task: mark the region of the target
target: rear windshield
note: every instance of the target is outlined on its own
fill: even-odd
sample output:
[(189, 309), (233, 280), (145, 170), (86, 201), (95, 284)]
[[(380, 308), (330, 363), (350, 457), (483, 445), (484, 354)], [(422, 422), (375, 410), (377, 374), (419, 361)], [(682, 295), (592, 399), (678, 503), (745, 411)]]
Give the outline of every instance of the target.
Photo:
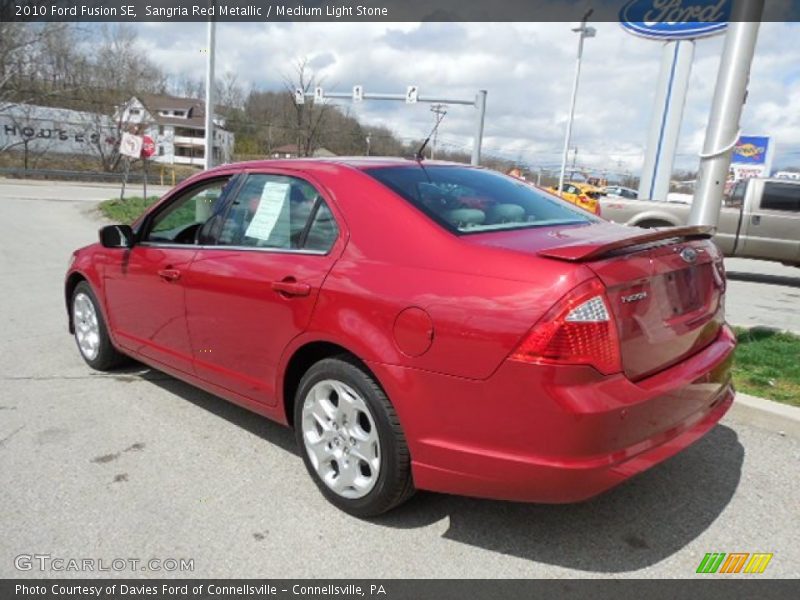
[(366, 173), (414, 205), (448, 230), (461, 234), (556, 225), (589, 223), (599, 221), (590, 214), (516, 179), (488, 170), (454, 166), (436, 166), (411, 165), (407, 166), (366, 169)]

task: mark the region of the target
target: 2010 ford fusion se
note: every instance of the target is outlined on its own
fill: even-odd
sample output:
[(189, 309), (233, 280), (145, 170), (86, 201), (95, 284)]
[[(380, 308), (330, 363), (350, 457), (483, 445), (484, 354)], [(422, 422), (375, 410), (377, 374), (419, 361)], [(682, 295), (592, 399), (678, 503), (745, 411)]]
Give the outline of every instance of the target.
[(734, 401), (730, 370), (735, 339), (724, 319), (725, 277), (721, 255), (702, 226), (647, 231), (606, 222), (524, 182), (488, 170), (447, 163), (362, 158), (265, 161), (228, 165), (197, 174), (174, 189), (131, 226), (113, 225), (100, 229), (100, 242), (75, 251), (64, 283), (70, 329), (87, 364), (104, 371), (131, 357), (293, 428), (308, 471), (327, 500), (349, 513), (366, 518), (402, 504), (417, 489), (510, 500), (558, 503), (590, 498), (689, 446), (717, 423)]

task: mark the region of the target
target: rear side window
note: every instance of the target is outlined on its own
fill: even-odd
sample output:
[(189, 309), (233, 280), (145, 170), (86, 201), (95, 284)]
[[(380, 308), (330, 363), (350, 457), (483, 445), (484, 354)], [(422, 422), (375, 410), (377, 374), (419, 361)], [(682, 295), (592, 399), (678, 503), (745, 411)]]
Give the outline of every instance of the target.
[(765, 182), (763, 195), (761, 203), (761, 208), (775, 210), (795, 212), (800, 212), (800, 185), (787, 183), (771, 182)]
[(407, 166), (367, 169), (366, 173), (411, 203), (445, 228), (459, 234), (554, 225), (589, 223), (599, 221), (595, 217), (524, 182), (492, 171), (458, 166), (428, 166), (416, 164)]
[(259, 174), (249, 176), (229, 208), (218, 241), (218, 245), (291, 250), (307, 249), (324, 252), (330, 250), (338, 235), (338, 229), (326, 204), (313, 186), (304, 180), (288, 176)]

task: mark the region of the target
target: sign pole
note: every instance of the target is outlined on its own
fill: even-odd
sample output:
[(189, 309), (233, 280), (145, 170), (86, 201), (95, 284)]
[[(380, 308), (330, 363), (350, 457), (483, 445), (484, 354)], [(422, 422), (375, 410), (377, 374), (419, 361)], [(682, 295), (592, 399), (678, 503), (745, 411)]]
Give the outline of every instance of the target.
[(147, 168), (148, 166), (148, 162), (147, 158), (143, 158), (143, 192), (145, 203), (146, 205), (147, 195), (147, 180), (148, 172)]
[(596, 33), (595, 28), (587, 26), (587, 22), (593, 11), (591, 8), (584, 16), (580, 26), (571, 30), (580, 34), (579, 38), (577, 56), (570, 105), (570, 109), (565, 136), (558, 185), (558, 193), (561, 195), (564, 185), (566, 166), (568, 156), (574, 118), (579, 84), (584, 44), (586, 37), (595, 37)]
[(689, 224), (717, 226), (726, 182), (731, 161), (731, 153), (739, 137), (739, 124), (746, 97), (750, 71), (764, 6), (764, 0), (736, 0), (733, 9), (733, 13), (726, 37), (712, 104), (712, 108), (700, 162), (694, 199), (689, 217)]
[(693, 40), (677, 40), (664, 43), (659, 79), (654, 105), (655, 109), (652, 117), (638, 193), (638, 198), (660, 201), (666, 201), (669, 188), (691, 73), (695, 44)]
[(123, 201), (129, 172), (129, 159), (126, 155), (123, 160), (124, 160), (124, 166), (121, 191), (120, 201)]
[(480, 90), (476, 96), (476, 107), (478, 112), (477, 116), (476, 125), (471, 158), (471, 164), (476, 166), (480, 164), (482, 142), (484, 130), (487, 90)]
[[(208, 48), (206, 71), (205, 117), (205, 139), (204, 168), (207, 170), (213, 166), (213, 132), (214, 126), (213, 115), (214, 111), (215, 61), (215, 21), (213, 17), (208, 22), (207, 42)], [(214, 1), (211, 0), (210, 5), (214, 7)]]

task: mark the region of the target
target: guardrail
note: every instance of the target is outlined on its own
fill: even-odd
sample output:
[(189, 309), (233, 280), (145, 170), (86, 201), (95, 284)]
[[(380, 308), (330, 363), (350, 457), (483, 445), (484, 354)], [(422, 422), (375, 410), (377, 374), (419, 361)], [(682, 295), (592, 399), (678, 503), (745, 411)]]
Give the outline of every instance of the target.
[[(122, 185), (123, 173), (115, 172), (80, 171), (48, 169), (0, 168), (0, 177), (23, 179), (52, 180), (111, 183)], [(142, 172), (132, 172), (128, 174), (127, 184), (141, 184), (145, 178)], [(161, 173), (157, 170), (148, 174), (148, 185), (161, 185)], [(174, 179), (170, 177), (164, 181), (164, 185), (172, 185), (186, 178), (179, 176)]]

